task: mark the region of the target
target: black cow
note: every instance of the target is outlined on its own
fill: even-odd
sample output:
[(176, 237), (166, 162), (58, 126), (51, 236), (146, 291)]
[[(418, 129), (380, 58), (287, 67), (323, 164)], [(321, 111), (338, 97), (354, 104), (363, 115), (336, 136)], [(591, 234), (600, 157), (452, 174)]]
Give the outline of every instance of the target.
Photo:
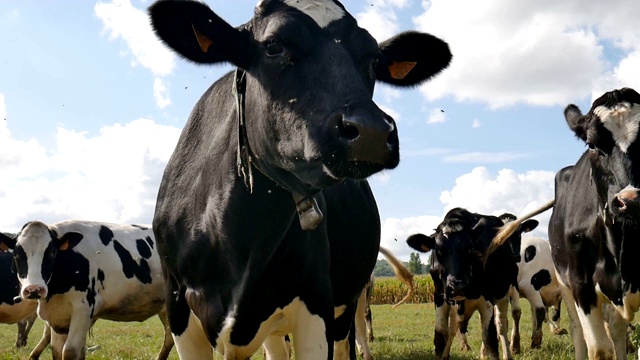
[[(566, 305), (572, 324), (571, 331), (577, 359), (624, 359), (626, 355), (626, 332), (629, 324), (640, 306), (640, 273), (635, 265), (640, 248), (639, 235), (640, 204), (639, 200), (640, 172), (640, 143), (637, 139), (640, 122), (640, 94), (629, 88), (621, 88), (604, 94), (594, 101), (589, 112), (584, 116), (576, 105), (568, 105), (564, 112), (567, 123), (576, 136), (585, 142), (588, 148), (573, 166), (566, 167), (558, 172), (555, 179), (555, 201), (549, 225), (549, 238), (553, 260), (561, 285)], [(498, 245), (504, 236), (498, 236), (494, 241)], [(610, 305), (616, 311), (602, 310)], [(509, 236), (507, 230), (502, 235)]]
[[(396, 168), (399, 160), (398, 136), (395, 122), (371, 100), (376, 80), (399, 86), (415, 86), (447, 67), (451, 57), (447, 44), (428, 34), (406, 32), (378, 45), (337, 0), (265, 0), (258, 3), (252, 19), (235, 29), (202, 3), (193, 1), (159, 1), (150, 7), (151, 24), (160, 38), (171, 48), (193, 62), (211, 64), (229, 62), (238, 68), (215, 82), (196, 104), (164, 173), (159, 192), (153, 226), (163, 260), (171, 328), (182, 358), (211, 358), (212, 346), (227, 359), (246, 359), (265, 342), (268, 358), (284, 356), (283, 334), (292, 333), (295, 352), (311, 359), (331, 359), (334, 340), (344, 343), (353, 320), (356, 301), (375, 264), (380, 238), (380, 223), (375, 201), (365, 178), (379, 170)], [(344, 357), (346, 351), (342, 345), (335, 357)]]
[(21, 302), (15, 303), (13, 299), (20, 294), (20, 285), (13, 264), (13, 257), (12, 253), (8, 251), (8, 247), (4, 246), (4, 242), (8, 242), (11, 238), (0, 232), (0, 324), (17, 324), (18, 328), (18, 333), (16, 343), (16, 347), (24, 347), (27, 343), (28, 335), (33, 324), (37, 317), (36, 313), (37, 303), (27, 302)]
[[(520, 232), (527, 227), (524, 225), (520, 231), (498, 247), (490, 249), (491, 241), (503, 224), (502, 220), (498, 217), (473, 213), (461, 208), (456, 208), (449, 211), (432, 236), (414, 234), (407, 239), (408, 245), (417, 251), (424, 252), (432, 251), (430, 273), (434, 282), (434, 301), (436, 308), (436, 323), (434, 334), (435, 359), (448, 359), (452, 342), (459, 327), (462, 334), (466, 333), (466, 325), (470, 317), (476, 310), (480, 312), (482, 326), (483, 354), (493, 359), (499, 358), (498, 343), (498, 336), (495, 319), (499, 328), (499, 338), (502, 346), (504, 359), (512, 359), (507, 331), (507, 318), (510, 287), (517, 284), (518, 269), (513, 254), (511, 240), (515, 241), (513, 247), (519, 249)], [(498, 313), (494, 315), (494, 304)]]

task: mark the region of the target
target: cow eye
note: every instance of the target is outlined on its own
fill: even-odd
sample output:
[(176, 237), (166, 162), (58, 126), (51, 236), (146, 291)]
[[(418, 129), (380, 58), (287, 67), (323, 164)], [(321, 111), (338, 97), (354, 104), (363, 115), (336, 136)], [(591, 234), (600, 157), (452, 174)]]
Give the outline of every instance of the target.
[(269, 40), (266, 45), (266, 55), (270, 57), (273, 57), (281, 55), (285, 52), (282, 46), (276, 42), (272, 40)]

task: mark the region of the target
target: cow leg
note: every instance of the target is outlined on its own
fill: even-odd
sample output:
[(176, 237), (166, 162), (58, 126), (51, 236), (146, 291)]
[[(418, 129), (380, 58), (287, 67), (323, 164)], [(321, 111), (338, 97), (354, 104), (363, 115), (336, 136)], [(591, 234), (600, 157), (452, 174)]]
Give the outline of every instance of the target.
[(288, 347), (285, 338), (286, 337), (274, 335), (269, 335), (265, 340), (263, 344), (263, 348), (265, 352), (265, 360), (288, 360), (290, 357), (290, 349), (291, 351), (290, 342)]
[(562, 301), (560, 300), (554, 304), (550, 307), (554, 310), (551, 318), (548, 317), (548, 308), (545, 314), (545, 319), (549, 325), (550, 330), (553, 334), (558, 335), (564, 335), (568, 333), (565, 329), (561, 328), (559, 323), (561, 308)]
[(520, 335), (520, 331), (519, 326), (522, 312), (521, 309), (519, 295), (518, 290), (512, 286), (510, 290), (510, 297), (509, 297), (511, 308), (511, 312), (513, 320), (513, 326), (511, 334), (511, 341), (510, 339), (511, 350), (513, 354), (518, 354), (521, 352)]
[(615, 358), (614, 348), (605, 328), (601, 306), (597, 306), (589, 310), (591, 311), (587, 314), (582, 308), (578, 307), (577, 310), (578, 316), (583, 329), (585, 342), (586, 342), (589, 359), (607, 360)]
[(495, 309), (495, 314), (496, 326), (498, 333), (503, 352), (503, 359), (508, 360), (514, 359), (510, 348), (508, 333), (508, 319), (509, 299), (508, 295), (500, 299), (496, 302)]
[(174, 341), (172, 336), (168, 319), (166, 307), (162, 307), (164, 308), (157, 314), (163, 326), (164, 334), (164, 339), (162, 347), (159, 353), (156, 358), (158, 360), (165, 360), (169, 357), (170, 352), (174, 345)]
[(489, 358), (493, 360), (497, 360), (499, 357), (498, 340), (494, 310), (494, 306), (488, 301), (480, 301), (480, 305), (478, 308), (480, 315), (482, 327), (482, 339), (481, 358)]
[(366, 295), (366, 286), (361, 293), (358, 299), (356, 310), (355, 319), (355, 332), (357, 345), (359, 350), (362, 354), (364, 360), (373, 360), (371, 355), (367, 337), (366, 308), (368, 307), (368, 303)]
[(28, 338), (28, 335), (31, 329), (37, 318), (37, 314), (35, 312), (25, 319), (17, 323), (18, 329), (18, 336), (16, 342), (16, 347), (18, 348), (26, 346)]
[(367, 305), (365, 308), (365, 317), (366, 327), (367, 337), (370, 343), (371, 342), (375, 340), (372, 324), (372, 316), (371, 309), (369, 301), (367, 301)]
[(603, 307), (606, 307), (606, 329), (613, 344), (617, 359), (625, 359), (627, 355), (627, 347), (628, 331), (629, 322), (622, 317), (619, 312), (614, 310), (612, 305), (607, 304)]
[(83, 307), (79, 309), (74, 307), (73, 315), (70, 322), (68, 335), (63, 348), (63, 359), (68, 360), (85, 359), (86, 353), (86, 339), (92, 324), (91, 318), (89, 317), (90, 311), (89, 309)]
[[(434, 342), (435, 360), (448, 360), (451, 340), (449, 329), (451, 306), (445, 303), (441, 295), (435, 294), (436, 304), (441, 304), (436, 306), (436, 317), (434, 331)], [(441, 301), (437, 301), (439, 297)], [(454, 312), (452, 316), (456, 316)]]
[(570, 323), (570, 330), (573, 344), (575, 351), (575, 360), (582, 360), (586, 358), (587, 352), (586, 344), (580, 319), (578, 315), (577, 307), (571, 291), (568, 287), (561, 285), (560, 287), (564, 301), (565, 301)]
[(333, 360), (355, 360), (356, 356), (355, 351), (356, 330), (355, 325), (355, 318), (357, 307), (357, 301), (352, 304), (348, 305), (342, 313), (333, 321), (334, 335), (334, 349)]
[(206, 336), (200, 321), (193, 312), (189, 310), (189, 315), (187, 320), (186, 329), (179, 334), (173, 333), (173, 327), (172, 329), (172, 333), (178, 355), (182, 359), (211, 359), (213, 356), (213, 350), (211, 344)]
[(44, 322), (43, 334), (39, 342), (35, 348), (31, 352), (29, 356), (29, 360), (35, 360), (39, 359), (39, 358), (42, 353), (50, 343), (52, 334), (51, 333), (51, 329), (48, 324), (49, 323)]
[(51, 340), (52, 360), (63, 360), (63, 351), (67, 336), (66, 334), (61, 334), (54, 332), (56, 331), (51, 330)]
[[(294, 345), (297, 360), (325, 360), (333, 358), (333, 348), (328, 347), (333, 337), (330, 326), (332, 325), (334, 311), (332, 305), (328, 308), (324, 317), (310, 313), (304, 303), (297, 315), (297, 321), (293, 331)], [(331, 305), (332, 301), (324, 302)]]
[(521, 291), (529, 302), (531, 307), (532, 332), (531, 339), (531, 349), (540, 348), (543, 336), (542, 325), (545, 318), (546, 310), (544, 303), (539, 291), (530, 285), (521, 286)]

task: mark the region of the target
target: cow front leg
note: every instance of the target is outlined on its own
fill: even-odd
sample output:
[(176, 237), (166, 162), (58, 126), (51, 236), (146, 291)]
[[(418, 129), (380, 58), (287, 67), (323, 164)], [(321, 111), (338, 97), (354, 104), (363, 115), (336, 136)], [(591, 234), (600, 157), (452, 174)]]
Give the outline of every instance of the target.
[(91, 310), (88, 308), (82, 307), (73, 309), (73, 315), (70, 322), (68, 335), (63, 348), (63, 360), (78, 360), (85, 359), (86, 355), (86, 339), (92, 324), (92, 321), (89, 315)]
[(368, 304), (366, 293), (366, 286), (361, 293), (358, 299), (356, 308), (355, 319), (355, 328), (356, 342), (360, 352), (362, 355), (364, 360), (372, 360), (367, 335), (367, 328), (366, 315)]
[(601, 307), (597, 306), (590, 309), (588, 315), (583, 308), (578, 306), (577, 311), (583, 331), (588, 353), (589, 359), (606, 360), (611, 360), (615, 359), (613, 344), (608, 335), (604, 325), (604, 319)]
[(63, 360), (63, 351), (67, 336), (66, 334), (59, 334), (52, 330), (51, 333), (51, 342), (52, 360)]
[(286, 341), (285, 337), (281, 336), (271, 335), (267, 336), (263, 344), (264, 354), (265, 360), (288, 360), (291, 355), (291, 347), (290, 342)]
[(493, 304), (488, 301), (481, 301), (481, 304), (478, 309), (480, 313), (482, 328), (482, 339), (481, 358), (488, 358), (493, 360), (497, 360), (499, 357), (498, 342), (498, 336), (496, 328), (496, 323)]
[[(450, 305), (444, 302), (443, 297), (436, 294), (435, 296), (436, 300), (434, 336), (434, 355), (436, 360), (448, 360), (449, 356), (449, 351), (444, 351), (451, 347), (446, 345), (450, 343), (449, 329), (450, 309)], [(441, 301), (437, 301), (439, 297)]]
[(39, 359), (39, 358), (42, 353), (51, 342), (51, 329), (46, 321), (44, 323), (43, 334), (37, 346), (33, 349), (29, 356), (29, 360), (35, 360)]
[(175, 332), (175, 326), (171, 322), (172, 334), (178, 354), (181, 359), (211, 359), (213, 356), (213, 349), (203, 329), (201, 322), (193, 312), (190, 309), (186, 321), (186, 327), (180, 332)]
[(503, 353), (502, 359), (509, 360), (513, 359), (513, 356), (511, 352), (508, 335), (508, 319), (509, 297), (505, 296), (504, 298), (500, 299), (496, 302), (495, 309), (496, 313), (495, 316), (496, 322), (496, 326), (502, 349)]
[(575, 360), (582, 360), (586, 358), (587, 354), (587, 349), (582, 326), (581, 321), (578, 315), (577, 306), (571, 290), (567, 287), (561, 284), (560, 289), (561, 289), (562, 297), (565, 303), (570, 322), (570, 330), (573, 344), (575, 351)]
[(608, 331), (610, 339), (612, 340), (617, 359), (625, 359), (627, 356), (627, 350), (628, 348), (627, 343), (629, 322), (622, 317), (619, 312), (614, 309), (612, 305), (609, 304), (605, 304), (602, 309), (606, 311), (606, 324), (609, 326), (605, 327)]
[(333, 338), (332, 334), (333, 308), (330, 301), (324, 301), (329, 306), (324, 306), (326, 309), (323, 316), (316, 314), (312, 314), (304, 303), (301, 306), (297, 315), (296, 325), (293, 332), (294, 348), (297, 360), (330, 360), (333, 356)]

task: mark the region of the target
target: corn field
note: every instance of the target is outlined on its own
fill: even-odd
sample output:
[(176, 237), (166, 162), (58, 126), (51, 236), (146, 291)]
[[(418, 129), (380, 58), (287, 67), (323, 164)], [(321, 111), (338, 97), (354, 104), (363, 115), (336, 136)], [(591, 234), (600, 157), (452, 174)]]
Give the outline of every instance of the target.
[[(375, 305), (394, 304), (401, 300), (406, 295), (408, 288), (401, 281), (394, 277), (376, 277), (372, 294), (371, 303)], [(414, 277), (414, 292), (411, 298), (405, 303), (425, 303), (433, 301), (434, 286), (431, 277), (428, 275), (419, 275)]]

